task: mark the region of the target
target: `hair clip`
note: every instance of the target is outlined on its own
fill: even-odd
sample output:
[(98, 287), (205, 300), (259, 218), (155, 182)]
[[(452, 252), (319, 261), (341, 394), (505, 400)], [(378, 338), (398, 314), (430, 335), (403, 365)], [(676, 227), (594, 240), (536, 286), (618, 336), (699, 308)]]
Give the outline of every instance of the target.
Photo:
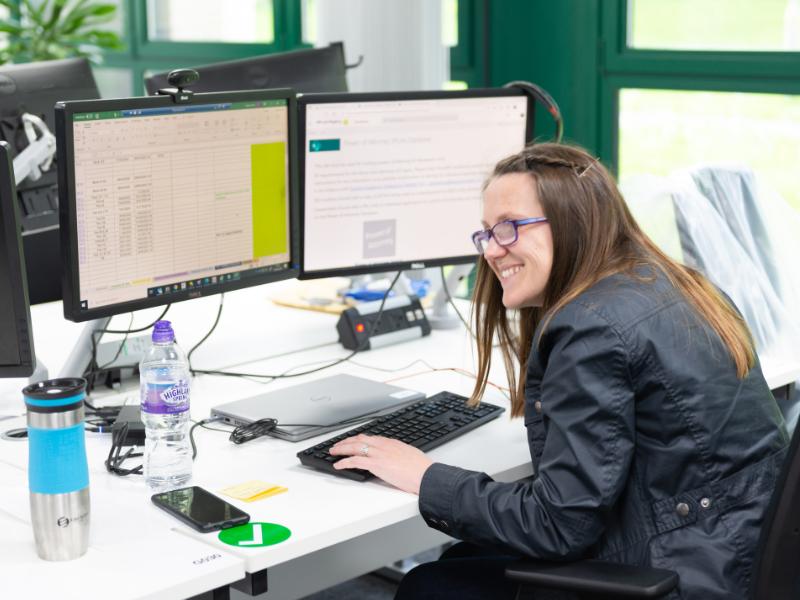
[(578, 178), (582, 178), (599, 160), (599, 158), (595, 158), (578, 174)]

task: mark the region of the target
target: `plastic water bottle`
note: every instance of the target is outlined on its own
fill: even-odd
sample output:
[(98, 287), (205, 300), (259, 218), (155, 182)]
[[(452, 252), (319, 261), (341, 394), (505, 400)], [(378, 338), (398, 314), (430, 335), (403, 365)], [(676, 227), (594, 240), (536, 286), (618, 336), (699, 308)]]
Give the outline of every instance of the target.
[(188, 436), (190, 376), (186, 357), (175, 342), (175, 336), (170, 322), (161, 320), (155, 323), (152, 335), (152, 345), (140, 362), (140, 384), (141, 414), (146, 432), (144, 459), (144, 476), (147, 483), (153, 490), (160, 491), (181, 487), (191, 479), (192, 460)]

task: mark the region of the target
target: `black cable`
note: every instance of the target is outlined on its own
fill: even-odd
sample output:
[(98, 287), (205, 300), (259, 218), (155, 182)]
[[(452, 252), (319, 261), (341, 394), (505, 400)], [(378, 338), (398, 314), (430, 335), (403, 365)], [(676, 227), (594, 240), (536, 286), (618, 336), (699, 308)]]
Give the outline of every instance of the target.
[(189, 438), (192, 449), (192, 460), (196, 459), (197, 452), (197, 448), (193, 438), (194, 429), (200, 426), (206, 422), (206, 420), (201, 420), (203, 421), (196, 422), (190, 427), (189, 432)]
[[(448, 290), (445, 279), (443, 267), (440, 267), (440, 271), (442, 279), (443, 287), (448, 302), (452, 307), (466, 329), (474, 340), (477, 340), (477, 336), (459, 310)], [(498, 348), (501, 346), (500, 342), (492, 345), (492, 348)]]
[[(102, 371), (110, 365), (114, 363), (119, 357), (121, 353), (124, 348), (129, 336), (129, 332), (126, 332), (113, 358), (105, 364), (98, 367), (97, 371)], [(134, 317), (133, 311), (130, 316), (129, 326), (129, 330), (133, 323)]]
[(226, 430), (207, 427), (208, 423), (222, 420), (222, 417), (214, 417), (199, 421), (195, 421), (189, 432), (190, 441), (193, 449), (193, 459), (196, 455), (196, 447), (193, 437), (194, 429), (200, 427), (213, 431), (228, 433), (230, 441), (238, 445), (264, 436), (270, 431), (279, 426), (284, 427), (306, 427), (329, 428), (338, 428), (361, 423), (376, 418), (377, 414), (386, 409), (380, 408), (358, 416), (327, 424), (295, 423), (280, 423), (272, 418), (260, 419), (251, 423)]
[[(92, 332), (90, 338), (92, 349), (91, 359), (86, 371), (84, 371), (83, 376), (87, 381), (87, 392), (93, 389), (95, 381), (95, 377), (118, 357), (129, 334), (142, 332), (152, 328), (155, 324), (165, 316), (172, 305), (168, 303), (158, 318), (146, 326), (135, 329), (120, 330), (104, 329), (99, 329)], [(124, 334), (126, 337), (118, 350), (117, 355), (110, 363), (107, 363), (101, 367), (97, 364), (97, 345), (98, 339), (94, 336), (98, 334), (102, 335), (103, 333)], [(86, 405), (92, 407), (89, 403), (85, 401)], [(128, 365), (134, 367), (137, 365)]]
[(460, 320), (467, 330), (469, 331), (473, 338), (475, 337), (474, 333), (473, 333), (469, 324), (462, 315), (455, 303), (448, 289), (444, 272), (444, 267), (440, 265), (440, 273), (442, 281), (442, 289), (445, 294), (447, 300), (450, 305), (454, 310)]
[(121, 453), (127, 436), (128, 428), (128, 424), (125, 423), (112, 434), (112, 443), (107, 457), (104, 463), (107, 470), (111, 473), (121, 476), (125, 476), (133, 474), (141, 475), (143, 471), (143, 464), (132, 468), (126, 468), (122, 467), (122, 463), (129, 458), (140, 457), (144, 454), (140, 452), (135, 452), (136, 446), (132, 446), (123, 454)]
[(139, 333), (147, 330), (152, 328), (158, 321), (162, 320), (167, 313), (171, 306), (171, 304), (167, 304), (162, 313), (154, 321), (147, 325), (136, 329), (121, 330), (103, 329), (96, 330), (97, 333), (128, 334), (133, 333)]
[(278, 379), (298, 377), (318, 372), (343, 363), (349, 360), (359, 352), (363, 351), (366, 347), (373, 331), (375, 331), (380, 323), (386, 301), (391, 291), (402, 273), (402, 271), (398, 271), (382, 299), (374, 320), (367, 336), (365, 336), (360, 345), (348, 355), (320, 367), (297, 373), (286, 373), (274, 375), (245, 373), (238, 372), (196, 369), (192, 373), (199, 374), (214, 375), (236, 377), (247, 377), (273, 380)]
[(297, 423), (280, 423), (276, 420), (272, 418), (263, 418), (246, 425), (238, 426), (230, 433), (229, 440), (236, 444), (241, 444), (263, 436), (277, 427), (304, 427), (327, 428), (339, 428), (371, 420), (376, 417), (376, 413), (379, 413), (386, 409), (382, 408), (358, 416), (336, 422), (325, 424)]
[(194, 376), (195, 372), (191, 365), (191, 357), (195, 350), (207, 340), (216, 328), (220, 320), (223, 307), (224, 293), (220, 294), (220, 302), (216, 318), (211, 328), (200, 341), (195, 344), (190, 350), (187, 355), (187, 361), (190, 373)]
[(557, 103), (545, 89), (531, 82), (525, 81), (512, 81), (505, 84), (503, 87), (508, 88), (514, 87), (522, 90), (528, 96), (544, 105), (555, 122), (556, 130), (554, 140), (556, 143), (560, 142), (563, 136), (563, 127), (564, 129), (563, 118), (560, 109)]

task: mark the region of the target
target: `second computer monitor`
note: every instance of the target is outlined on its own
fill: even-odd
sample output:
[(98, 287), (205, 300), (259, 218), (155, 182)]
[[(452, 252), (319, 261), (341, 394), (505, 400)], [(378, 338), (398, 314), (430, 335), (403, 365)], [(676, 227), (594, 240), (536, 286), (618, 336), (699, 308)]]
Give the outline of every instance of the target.
[(6, 143), (0, 141), (0, 377), (19, 377), (32, 375), (35, 363), (29, 305), (25, 275), (25, 265), (20, 236), (20, 222), (11, 157), (11, 151)]
[[(84, 58), (66, 59), (0, 66), (0, 139), (8, 142), (12, 160), (31, 144), (23, 124), (22, 115), (27, 112), (41, 119), (50, 132), (54, 133), (54, 104), (59, 101), (95, 99), (100, 97), (88, 60)], [(44, 169), (39, 179), (25, 178), (17, 187), (29, 292), (31, 304), (60, 300), (62, 296), (58, 210), (57, 168), (54, 160), (48, 169)]]
[[(346, 67), (342, 42), (335, 42), (326, 47), (268, 54), (254, 57), (193, 67), (201, 75), (199, 80), (188, 87), (196, 92), (219, 92), (233, 90), (246, 90), (272, 88), (291, 88), (301, 93), (318, 92), (347, 92)], [(168, 71), (152, 75), (145, 80), (145, 85), (149, 94), (155, 94), (159, 89), (168, 87), (167, 77)]]
[(297, 276), (298, 268), (298, 237), (295, 232), (296, 197), (292, 162), (295, 100), (291, 89), (194, 95), (188, 103), (176, 103), (168, 96), (63, 103), (56, 106), (62, 243), (64, 255), (64, 310), (66, 318), (81, 321)]
[(436, 92), (310, 95), (299, 98), (302, 218), (303, 227), (302, 278), (357, 274), (472, 262), (477, 254), (469, 236), (479, 227), (481, 186), (498, 160), (523, 149), (530, 132), (528, 99), (519, 90), (495, 89), (454, 92)]

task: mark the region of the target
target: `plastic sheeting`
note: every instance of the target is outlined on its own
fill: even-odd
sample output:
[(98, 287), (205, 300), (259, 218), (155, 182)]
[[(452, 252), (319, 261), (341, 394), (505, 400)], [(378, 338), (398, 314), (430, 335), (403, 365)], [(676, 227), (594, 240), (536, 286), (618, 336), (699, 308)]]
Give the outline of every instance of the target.
[(714, 166), (680, 172), (668, 177), (639, 177), (623, 184), (623, 193), (635, 217), (658, 245), (674, 258), (701, 271), (733, 300), (751, 329), (759, 356), (779, 363), (790, 363), (800, 359), (800, 213), (789, 206), (774, 192), (762, 189), (751, 171), (744, 167)]

